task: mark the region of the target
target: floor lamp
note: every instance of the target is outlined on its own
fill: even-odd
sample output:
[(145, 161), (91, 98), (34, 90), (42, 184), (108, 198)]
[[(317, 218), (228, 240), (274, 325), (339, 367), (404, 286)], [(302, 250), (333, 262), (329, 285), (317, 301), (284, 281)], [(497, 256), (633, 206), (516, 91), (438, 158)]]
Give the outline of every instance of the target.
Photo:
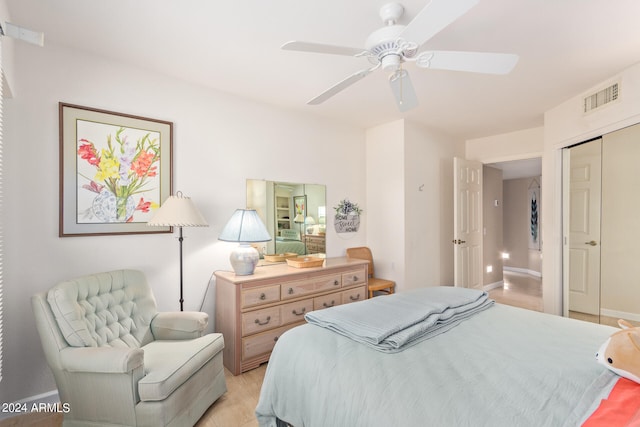
[(150, 226), (170, 226), (179, 228), (179, 255), (180, 277), (180, 311), (183, 311), (183, 253), (182, 249), (183, 241), (183, 227), (188, 227), (209, 226), (189, 197), (184, 196), (179, 190), (175, 196), (170, 196), (161, 206), (153, 217), (147, 224)]

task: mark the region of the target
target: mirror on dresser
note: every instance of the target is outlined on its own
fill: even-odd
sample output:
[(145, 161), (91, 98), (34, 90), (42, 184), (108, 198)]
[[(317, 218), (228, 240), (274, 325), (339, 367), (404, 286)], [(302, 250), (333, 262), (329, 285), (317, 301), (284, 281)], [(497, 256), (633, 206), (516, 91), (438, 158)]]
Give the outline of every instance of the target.
[(248, 179), (246, 185), (247, 208), (256, 210), (263, 221), (273, 239), (263, 244), (260, 251), (262, 255), (279, 254), (295, 254), (299, 255), (316, 254), (324, 254), (326, 250), (326, 185)]

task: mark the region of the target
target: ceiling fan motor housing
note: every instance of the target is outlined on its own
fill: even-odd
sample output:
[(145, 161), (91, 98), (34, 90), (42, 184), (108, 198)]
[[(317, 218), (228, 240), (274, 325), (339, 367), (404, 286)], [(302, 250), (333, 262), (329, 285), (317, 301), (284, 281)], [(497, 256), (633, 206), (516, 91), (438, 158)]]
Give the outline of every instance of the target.
[(400, 65), (402, 58), (399, 46), (397, 42), (398, 38), (405, 26), (401, 25), (390, 25), (381, 28), (373, 32), (367, 39), (364, 47), (375, 56), (382, 64), (383, 69), (390, 71), (395, 71)]

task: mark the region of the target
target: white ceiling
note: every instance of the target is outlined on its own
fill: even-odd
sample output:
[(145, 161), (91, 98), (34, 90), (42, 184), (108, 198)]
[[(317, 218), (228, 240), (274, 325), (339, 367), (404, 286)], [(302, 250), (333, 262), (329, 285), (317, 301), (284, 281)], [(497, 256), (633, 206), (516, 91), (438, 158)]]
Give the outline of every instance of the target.
[[(379, 70), (319, 106), (307, 106), (306, 102), (350, 74), (369, 66), (367, 59), (284, 51), (279, 47), (291, 39), (363, 48), (367, 36), (382, 25), (378, 13), (385, 0), (235, 0), (226, 2), (211, 0), (6, 0), (12, 23), (45, 33), (45, 46), (62, 45), (169, 75), (268, 104), (320, 115), (366, 128), (404, 117), (463, 139), (476, 138), (543, 125), (543, 112), (603, 81), (640, 60), (640, 0), (483, 0), (469, 12), (429, 40), (423, 47), (438, 50), (459, 50), (515, 53), (521, 57), (512, 74), (501, 76), (421, 69), (407, 63), (421, 106), (407, 113), (398, 113), (384, 71)], [(400, 23), (405, 24), (425, 6), (427, 0), (404, 0), (405, 14)], [(22, 42), (17, 49), (35, 48)]]

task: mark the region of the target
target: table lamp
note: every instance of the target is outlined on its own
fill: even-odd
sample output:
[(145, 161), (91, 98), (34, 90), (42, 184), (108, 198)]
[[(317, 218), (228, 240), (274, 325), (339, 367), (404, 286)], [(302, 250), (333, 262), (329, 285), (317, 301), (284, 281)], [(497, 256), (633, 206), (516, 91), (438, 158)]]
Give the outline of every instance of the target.
[(233, 269), (236, 275), (252, 275), (259, 260), (259, 252), (249, 244), (251, 243), (271, 241), (271, 237), (256, 211), (251, 209), (237, 209), (234, 213), (221, 232), (218, 239), (222, 241), (233, 242), (238, 242), (239, 246), (230, 254), (230, 261)]

